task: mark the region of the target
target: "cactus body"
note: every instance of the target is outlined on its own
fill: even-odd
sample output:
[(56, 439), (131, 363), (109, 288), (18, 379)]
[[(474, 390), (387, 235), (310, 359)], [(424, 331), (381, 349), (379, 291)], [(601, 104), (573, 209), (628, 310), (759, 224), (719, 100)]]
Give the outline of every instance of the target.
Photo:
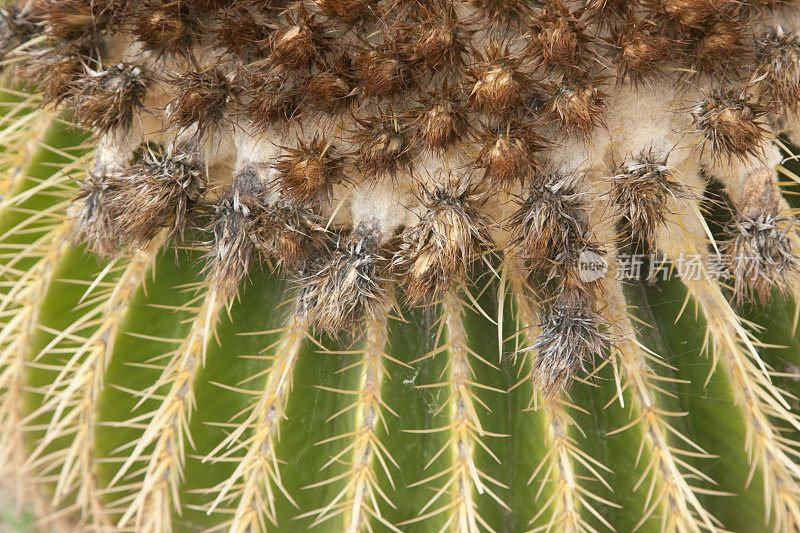
[(470, 1), (19, 0), (0, 7), (0, 51), (5, 71), (0, 132), (0, 497), (34, 517), (29, 529), (112, 531), (459, 531), (797, 531), (800, 527), (797, 300), (800, 242), (792, 194), (799, 181), (790, 147), (800, 133), (800, 19), (791, 0)]

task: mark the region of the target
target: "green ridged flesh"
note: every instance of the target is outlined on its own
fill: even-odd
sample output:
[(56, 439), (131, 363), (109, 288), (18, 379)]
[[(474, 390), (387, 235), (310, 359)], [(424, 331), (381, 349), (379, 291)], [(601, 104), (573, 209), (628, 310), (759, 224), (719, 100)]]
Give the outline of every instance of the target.
[[(714, 457), (685, 459), (717, 481), (716, 489), (736, 496), (701, 496), (702, 503), (729, 531), (763, 531), (765, 511), (760, 475), (745, 487), (749, 466), (744, 444), (745, 425), (724, 370), (711, 373), (711, 358), (701, 355), (705, 323), (690, 305), (680, 314), (686, 291), (677, 281), (629, 284), (626, 292), (638, 318), (652, 327), (641, 327), (640, 340), (675, 369), (658, 371), (682, 382), (663, 384), (671, 395), (657, 394), (665, 409), (686, 414), (672, 419), (674, 427)], [(262, 353), (281, 333), (253, 334), (282, 327), (295, 289), (266, 272), (253, 271), (240, 297), (218, 323), (217, 341), (209, 344), (207, 363), (195, 382), (197, 405), (190, 428), (196, 447), (187, 446), (185, 474), (179, 490), (184, 512), (173, 514), (173, 525), (176, 531), (194, 531), (223, 523), (229, 516), (198, 510), (214, 496), (198, 493), (224, 480), (236, 468), (234, 463), (205, 464), (200, 460), (225, 437), (225, 429), (214, 424), (228, 421), (249, 404), (248, 396), (214, 384), (234, 385), (270, 367), (270, 361), (242, 357)], [(319, 388), (354, 389), (358, 382), (357, 370), (340, 371), (359, 357), (335, 352), (357, 349), (364, 340), (319, 338), (331, 354), (308, 342), (301, 352), (278, 447), (284, 484), (299, 506), (278, 495), (278, 531), (306, 531), (313, 518), (295, 519), (299, 513), (325, 506), (343, 486), (341, 482), (309, 490), (307, 486), (347, 470), (343, 464), (321, 467), (343, 447), (343, 442), (317, 443), (349, 431), (352, 413), (329, 420), (350, 401), (346, 395)], [(159, 370), (136, 367), (167, 351), (167, 344), (142, 337), (181, 339), (186, 333), (191, 312), (164, 308), (187, 302), (192, 296), (190, 285), (200, 279), (199, 251), (165, 249), (159, 255), (152, 273), (138, 290), (123, 319), (98, 409), (100, 423), (95, 442), (98, 457), (112, 460), (124, 455), (113, 450), (139, 438), (141, 430), (114, 426), (157, 405), (153, 399), (133, 411), (136, 399), (122, 388), (141, 390), (156, 380)], [(381, 504), (386, 520), (397, 525), (414, 518), (433, 492), (430, 485), (420, 488), (408, 486), (445, 467), (448, 453), (426, 471), (423, 467), (444, 443), (444, 435), (405, 432), (444, 425), (444, 414), (435, 415), (445, 396), (444, 391), (417, 386), (439, 382), (447, 356), (446, 352), (407, 367), (389, 361), (381, 394), (398, 417), (386, 412), (387, 429), (379, 428), (380, 439), (399, 467), (390, 466), (395, 490), (378, 468), (380, 487), (390, 495), (395, 508)], [(491, 412), (478, 408), (486, 430), (503, 436), (484, 439), (501, 463), (478, 451), (477, 462), (483, 471), (509, 488), (496, 490), (510, 508), (505, 510), (485, 495), (478, 497), (480, 515), (497, 531), (523, 531), (549, 523), (547, 514), (528, 524), (548, 498), (552, 487), (527, 482), (548, 451), (542, 412), (526, 410), (532, 394), (529, 383), (507, 392), (479, 391), (478, 396)], [(630, 423), (630, 395), (625, 393), (626, 407), (619, 405), (611, 364), (606, 364), (588, 383), (575, 382), (569, 395), (576, 408), (567, 408), (577, 424), (569, 430), (580, 448), (611, 470), (602, 474), (613, 491), (601, 486), (581, 465), (575, 465), (583, 486), (617, 506), (596, 505), (617, 531), (629, 531), (641, 522), (647, 483), (633, 490), (648, 458), (648, 449), (637, 459), (641, 429), (637, 427), (609, 436), (609, 432)], [(80, 302), (88, 284), (104, 267), (78, 246), (71, 246), (58, 263), (57, 274), (41, 303), (40, 328), (26, 356), (33, 357), (54, 337), (51, 331), (65, 329), (84, 311)], [(476, 381), (504, 391), (516, 385), (522, 362), (508, 356), (514, 349), (514, 339), (505, 342), (503, 355), (498, 354), (497, 325), (471, 310), (463, 316), (470, 347), (498, 368), (475, 362)], [(778, 300), (761, 309), (747, 309), (746, 317), (765, 327), (761, 340), (775, 346), (760, 351), (767, 362), (781, 372), (800, 364), (800, 344), (794, 326), (794, 305)], [(389, 326), (389, 355), (408, 364), (434, 348), (436, 307), (403, 311)], [(23, 173), (39, 180), (53, 176), (65, 159), (52, 150), (41, 146), (26, 165)], [(40, 192), (18, 206), (5, 206), (0, 219), (4, 232), (32, 215), (17, 208), (42, 210), (55, 199)], [(75, 146), (83, 138), (58, 123), (52, 125), (43, 142), (60, 150)], [(496, 279), (480, 296), (480, 305), (492, 316), (498, 307)], [(53, 378), (53, 372), (32, 367), (27, 374), (28, 385), (45, 385)], [(404, 531), (436, 531), (445, 523), (441, 517), (402, 527)], [(516, 331), (511, 299), (506, 302), (503, 337), (510, 337)], [(107, 484), (119, 464), (109, 460), (98, 465), (99, 480)], [(798, 393), (797, 377), (775, 377), (776, 384)], [(319, 526), (319, 531), (342, 531), (342, 515)], [(658, 513), (641, 524), (641, 531), (659, 531)], [(11, 233), (3, 243), (30, 241), (30, 236)], [(61, 364), (63, 354), (48, 354), (40, 363)], [(34, 187), (33, 180), (19, 180), (15, 193)], [(583, 516), (591, 526), (603, 530), (603, 525), (586, 511)], [(35, 409), (41, 396), (29, 393), (27, 410)], [(264, 381), (263, 376), (242, 386), (255, 389)], [(31, 446), (41, 430), (27, 435)], [(53, 443), (52, 450), (69, 444), (66, 440)], [(376, 531), (386, 529), (374, 521)]]

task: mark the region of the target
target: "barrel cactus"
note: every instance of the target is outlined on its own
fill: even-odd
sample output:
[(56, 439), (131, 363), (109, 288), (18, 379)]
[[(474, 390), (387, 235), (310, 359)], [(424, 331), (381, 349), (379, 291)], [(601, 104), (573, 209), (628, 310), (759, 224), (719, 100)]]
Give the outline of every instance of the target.
[(799, 178), (791, 149), (800, 139), (800, 6), (789, 0), (17, 0), (0, 6), (0, 55), (4, 72), (0, 119), (0, 520), (41, 531), (458, 531), (800, 531), (800, 342), (796, 334), (800, 244), (793, 194)]

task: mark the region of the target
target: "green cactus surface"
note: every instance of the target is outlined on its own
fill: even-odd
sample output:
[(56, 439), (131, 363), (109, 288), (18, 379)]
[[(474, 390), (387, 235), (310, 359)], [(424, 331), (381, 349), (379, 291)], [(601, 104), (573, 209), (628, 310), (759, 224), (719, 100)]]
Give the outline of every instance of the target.
[(0, 531), (184, 532), (206, 531), (457, 532), (800, 532), (800, 305), (800, 231), (796, 220), (800, 174), (793, 147), (800, 139), (800, 4), (791, 0), (17, 0), (0, 5), (0, 494)]

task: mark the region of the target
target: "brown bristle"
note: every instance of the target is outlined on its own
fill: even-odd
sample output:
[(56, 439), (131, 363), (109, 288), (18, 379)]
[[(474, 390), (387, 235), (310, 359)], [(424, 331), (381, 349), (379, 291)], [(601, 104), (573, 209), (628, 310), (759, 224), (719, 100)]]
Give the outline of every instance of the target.
[(694, 196), (678, 179), (674, 169), (666, 165), (664, 161), (658, 161), (653, 153), (643, 153), (637, 159), (624, 163), (619, 169), (617, 175), (611, 178), (610, 200), (615, 207), (619, 217), (627, 219), (634, 239), (639, 239), (649, 244), (653, 250), (658, 246), (655, 240), (659, 228), (663, 227), (670, 212), (670, 200), (687, 199)]
[(541, 331), (529, 350), (538, 352), (533, 369), (533, 376), (545, 395), (550, 396), (557, 394), (566, 388), (575, 372), (579, 369), (585, 371), (585, 365), (605, 356), (611, 343), (611, 338), (602, 328), (607, 324), (595, 311), (592, 301), (576, 295), (562, 295), (553, 305), (540, 324)]
[(246, 166), (234, 177), (233, 188), (218, 201), (210, 223), (206, 230), (212, 234), (213, 238), (208, 256), (206, 269), (219, 290), (230, 297), (236, 294), (239, 286), (248, 272), (251, 261), (258, 259), (268, 262), (275, 268), (298, 268), (307, 258), (309, 251), (318, 240), (319, 229), (315, 216), (302, 204), (288, 204), (282, 201), (270, 203), (268, 185), (263, 182), (258, 171), (253, 166)]
[(512, 249), (527, 261), (536, 266), (544, 265), (552, 255), (558, 251), (563, 243), (569, 241), (569, 233), (580, 234), (585, 232), (582, 226), (584, 203), (573, 182), (578, 178), (568, 177), (553, 174), (536, 178), (529, 188), (527, 195), (509, 221), (512, 232)]
[(264, 208), (263, 200), (249, 191), (236, 191), (226, 195), (215, 204), (212, 220), (207, 230), (213, 237), (208, 255), (206, 269), (218, 291), (229, 297), (235, 296), (242, 281), (248, 273), (250, 264), (259, 250), (258, 241), (262, 237), (257, 227), (259, 217)]
[(98, 72), (90, 71), (75, 85), (71, 99), (77, 107), (79, 124), (92, 129), (101, 134), (117, 128), (129, 129), (135, 115), (141, 109), (149, 85), (152, 81), (152, 75), (143, 67), (122, 63)]
[(317, 254), (314, 263), (308, 266), (301, 278), (301, 291), (298, 297), (298, 312), (306, 314), (313, 325), (334, 336), (345, 329), (357, 329), (364, 315), (373, 316), (387, 307), (388, 299), (380, 273), (384, 268), (385, 260), (380, 253), (375, 229), (363, 223), (356, 226), (350, 238), (338, 238), (330, 254)]
[(462, 63), (466, 47), (463, 40), (466, 31), (459, 20), (454, 8), (451, 4), (441, 5), (434, 3), (432, 7), (419, 6), (419, 12), (411, 13), (412, 23), (408, 31), (413, 35), (410, 47), (410, 61), (422, 60), (430, 69), (435, 69), (445, 65), (458, 65)]
[(261, 24), (244, 8), (225, 14), (218, 19), (217, 26), (213, 31), (214, 38), (218, 46), (227, 50), (244, 61), (249, 62), (265, 55), (261, 47), (256, 44), (260, 41), (268, 41), (269, 35), (269, 28)]
[(701, 28), (712, 18), (718, 13), (719, 8), (717, 0), (650, 0), (651, 8), (655, 13), (677, 23), (686, 28)]
[(617, 49), (616, 62), (619, 66), (619, 71), (621, 78), (628, 77), (635, 82), (639, 80), (644, 76), (654, 72), (670, 57), (676, 47), (676, 43), (663, 34), (661, 29), (657, 23), (648, 19), (629, 22), (613, 32), (615, 45)]
[(796, 31), (786, 32), (779, 28), (767, 32), (758, 39), (756, 43), (757, 64), (755, 73), (761, 81), (759, 87), (762, 93), (766, 96), (768, 101), (781, 105), (790, 111), (796, 113), (800, 108), (800, 36)]
[(44, 17), (48, 34), (64, 41), (73, 41), (87, 38), (92, 39), (100, 32), (118, 24), (126, 15), (128, 0), (51, 0), (46, 4)]
[(200, 71), (190, 71), (172, 80), (174, 91), (173, 98), (166, 108), (165, 113), (169, 120), (170, 124), (179, 128), (186, 128), (194, 124), (198, 125), (198, 133), (203, 134), (216, 128), (225, 115), (229, 104), (238, 96), (238, 89), (231, 76), (219, 68), (214, 67)]
[(137, 246), (143, 245), (152, 239), (161, 228), (170, 227), (170, 238), (182, 235), (188, 219), (205, 188), (205, 169), (194, 150), (184, 151), (172, 147), (161, 154), (148, 148), (144, 154), (142, 162), (117, 175), (109, 176), (109, 186), (116, 192), (109, 199), (112, 205), (112, 212), (116, 214), (115, 226), (122, 241)]
[(287, 24), (278, 29), (270, 36), (268, 43), (270, 52), (269, 57), (270, 62), (285, 69), (290, 70), (306, 67), (321, 59), (323, 53), (328, 47), (328, 39), (325, 28), (303, 9), (295, 19), (287, 17)]
[(401, 278), (400, 284), (405, 288), (406, 300), (411, 304), (418, 304), (439, 296), (451, 283), (463, 281), (475, 259), (480, 255), (482, 247), (489, 242), (486, 218), (479, 211), (483, 199), (472, 186), (452, 184), (442, 185), (437, 183), (431, 190), (424, 188), (422, 202), (427, 209), (418, 224), (405, 230), (402, 235), (402, 245), (395, 254), (392, 263), (393, 269)]
[(641, 0), (585, 0), (583, 6), (583, 10), (589, 18), (599, 19), (597, 20), (609, 19), (612, 17), (622, 18), (631, 14), (634, 10), (641, 2)]
[(578, 188), (582, 177), (573, 175), (566, 176), (554, 173), (538, 176), (528, 189), (526, 198), (522, 202), (519, 208), (509, 219), (512, 240), (509, 252), (517, 254), (533, 267), (545, 273), (547, 282), (554, 282), (556, 294), (567, 289), (587, 294), (594, 290), (593, 280), (584, 281), (579, 270), (581, 254), (590, 252), (599, 256), (604, 253), (592, 238), (586, 212), (586, 201)]
[(706, 72), (718, 75), (725, 74), (744, 58), (743, 30), (738, 22), (727, 19), (712, 21), (705, 26), (697, 39), (694, 49), (689, 55), (693, 62), (694, 69), (700, 72)]
[(257, 223), (257, 230), (260, 236), (258, 244), (263, 254), (275, 260), (272, 268), (295, 269), (300, 268), (309, 261), (309, 257), (312, 252), (320, 250), (324, 230), (319, 224), (319, 217), (313, 213), (309, 206), (301, 203), (278, 200), (261, 211)]
[(563, 5), (559, 2), (551, 2), (549, 8), (543, 10), (540, 16), (535, 19), (535, 29), (527, 35), (528, 39), (527, 51), (536, 57), (545, 69), (557, 69), (561, 71), (586, 70), (590, 58), (588, 45), (590, 41), (589, 37), (584, 30), (584, 25)]
[(757, 157), (763, 155), (763, 144), (766, 139), (767, 131), (762, 120), (767, 110), (761, 105), (755, 102), (743, 92), (715, 90), (704, 94), (706, 98), (692, 108), (692, 114), (705, 143), (709, 145), (714, 159), (733, 156), (743, 159), (753, 156)]
[(794, 219), (775, 216), (769, 213), (763, 213), (754, 218), (740, 216), (731, 224), (729, 231), (731, 238), (723, 244), (721, 252), (730, 258), (735, 301), (756, 299), (762, 303), (768, 301), (773, 288), (784, 291), (794, 288), (799, 280), (800, 264), (793, 248), (791, 233), (797, 232)]
[(408, 115), (414, 129), (413, 140), (415, 144), (431, 150), (441, 150), (462, 139), (469, 131), (468, 121), (457, 90), (450, 90), (449, 85), (444, 85), (440, 90), (424, 95), (420, 105), (409, 111)]
[(475, 80), (468, 100), (472, 106), (481, 111), (504, 115), (510, 112), (523, 101), (523, 91), (529, 84), (528, 78), (519, 69), (519, 60), (510, 56), (508, 50), (491, 43), (487, 47), (486, 58), (471, 69), (470, 74)]
[(136, 20), (135, 31), (136, 36), (150, 49), (171, 53), (188, 53), (194, 39), (193, 19), (188, 7), (179, 2), (162, 2), (154, 0), (147, 0), (139, 9), (139, 15)]
[(265, 131), (274, 125), (280, 123), (286, 124), (297, 112), (300, 107), (296, 97), (296, 89), (282, 75), (267, 74), (257, 71), (250, 76), (249, 87), (247, 93), (250, 98), (245, 105), (245, 113), (251, 124), (261, 131)]
[(494, 185), (505, 187), (524, 180), (526, 176), (536, 168), (538, 164), (533, 154), (538, 149), (537, 138), (528, 128), (509, 124), (499, 128), (490, 129), (478, 137), (486, 140), (478, 157), (477, 167), (485, 169), (484, 178), (488, 180)]
[(230, 6), (234, 4), (237, 0), (180, 0), (185, 4), (200, 12), (210, 13)]
[(739, 1), (738, 4), (740, 4), (742, 9), (750, 9), (758, 13), (764, 12), (766, 10), (775, 10), (784, 7), (795, 5), (797, 6), (798, 0), (748, 0), (743, 2)]
[(42, 25), (41, 18), (27, 11), (23, 11), (17, 6), (11, 4), (0, 8), (0, 60), (5, 59), (5, 54), (9, 53), (30, 40), (36, 35), (41, 33), (42, 29)]
[(357, 120), (360, 127), (353, 137), (353, 141), (358, 145), (358, 154), (356, 162), (358, 168), (368, 176), (376, 176), (388, 173), (393, 177), (398, 170), (405, 168), (409, 165), (410, 157), (409, 150), (410, 144), (407, 138), (407, 127), (401, 119), (384, 114), (371, 120)]
[(798, 0), (749, 0), (742, 3), (746, 7), (750, 6), (756, 10), (767, 9), (773, 10), (783, 6), (790, 6), (798, 4)]
[(363, 97), (368, 98), (378, 97), (383, 98), (393, 96), (407, 89), (410, 82), (410, 67), (400, 53), (387, 47), (387, 49), (370, 50), (358, 56), (356, 62), (360, 90)]
[(113, 198), (117, 193), (111, 180), (106, 179), (105, 175), (96, 175), (92, 173), (82, 182), (80, 192), (75, 201), (81, 209), (75, 217), (74, 232), (77, 241), (86, 243), (88, 249), (99, 256), (109, 258), (117, 254), (120, 248), (120, 236), (115, 222), (116, 213), (112, 211), (114, 205)]
[(333, 20), (345, 24), (351, 24), (364, 18), (369, 13), (368, 4), (365, 0), (314, 0), (314, 3), (324, 15)]
[(353, 96), (351, 86), (344, 72), (333, 70), (326, 70), (304, 80), (300, 85), (299, 92), (302, 106), (310, 110), (328, 113), (336, 113), (346, 108), (350, 103)]
[(490, 30), (504, 31), (510, 25), (518, 22), (525, 17), (531, 15), (531, 9), (525, 0), (468, 0), (470, 5), (474, 7), (484, 20), (477, 19), (479, 17), (473, 17), (468, 21), (473, 23), (482, 22), (487, 23)]
[(81, 46), (65, 45), (58, 45), (50, 48), (33, 51), (25, 55), (23, 61), (18, 65), (20, 79), (25, 80), (37, 86), (42, 94), (43, 102), (47, 105), (55, 107), (70, 96), (84, 74), (84, 65), (97, 63), (93, 56), (94, 52), (91, 48)]
[(346, 177), (343, 171), (343, 162), (344, 156), (337, 154), (334, 147), (326, 143), (323, 138), (316, 138), (308, 145), (298, 140), (298, 148), (283, 148), (288, 152), (279, 158), (275, 164), (281, 189), (285, 195), (299, 201), (308, 201), (329, 195), (333, 184), (345, 181)]
[(593, 128), (602, 125), (605, 111), (602, 95), (591, 81), (579, 81), (565, 81), (559, 85), (549, 102), (549, 111), (565, 130), (570, 133), (579, 132), (586, 136), (590, 133)]

